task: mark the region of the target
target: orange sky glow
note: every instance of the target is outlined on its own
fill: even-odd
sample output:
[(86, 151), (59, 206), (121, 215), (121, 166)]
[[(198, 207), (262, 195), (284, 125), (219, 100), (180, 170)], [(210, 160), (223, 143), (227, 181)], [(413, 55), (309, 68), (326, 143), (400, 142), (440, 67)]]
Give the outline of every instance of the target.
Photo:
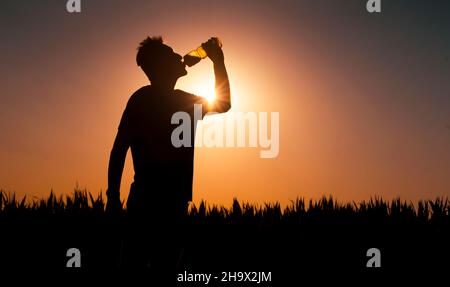
[[(53, 189), (57, 194), (69, 194), (77, 184), (95, 194), (107, 188), (107, 168), (109, 155), (122, 112), (131, 94), (149, 81), (135, 63), (136, 46), (146, 35), (162, 35), (168, 45), (183, 55), (213, 35), (221, 38), (231, 85), (233, 112), (280, 112), (280, 148), (278, 157), (270, 159), (259, 158), (260, 148), (197, 148), (195, 152), (194, 202), (204, 199), (211, 203), (230, 205), (233, 198), (258, 203), (278, 201), (285, 205), (297, 197), (316, 198), (329, 194), (342, 201), (358, 201), (376, 195), (389, 199), (398, 196), (408, 200), (450, 196), (450, 134), (449, 99), (450, 89), (448, 55), (450, 45), (449, 34), (440, 24), (444, 17), (416, 14), (392, 7), (393, 14), (377, 20), (361, 12), (360, 7), (347, 4), (320, 5), (311, 1), (254, 2), (250, 1), (223, 3), (212, 1), (200, 6), (170, 2), (157, 4), (147, 1), (138, 1), (132, 5), (124, 1), (104, 6), (86, 1), (81, 15), (69, 15), (55, 5), (12, 6), (0, 27), (5, 42), (0, 49), (1, 71), (0, 128), (2, 135), (0, 146), (0, 188), (29, 198), (45, 196)], [(210, 96), (215, 87), (212, 63), (207, 59), (188, 69), (188, 75), (179, 80), (176, 87), (199, 95)], [(126, 199), (133, 174), (131, 157), (129, 152), (122, 182), (121, 196)], [(417, 32), (408, 32), (409, 23), (416, 23)]]

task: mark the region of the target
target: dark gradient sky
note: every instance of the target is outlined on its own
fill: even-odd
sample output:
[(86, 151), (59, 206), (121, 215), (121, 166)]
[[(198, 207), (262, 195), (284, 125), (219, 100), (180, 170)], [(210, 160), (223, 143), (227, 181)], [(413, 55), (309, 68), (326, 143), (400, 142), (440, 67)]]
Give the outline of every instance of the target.
[[(196, 153), (194, 189), (194, 199), (228, 204), (233, 197), (258, 202), (278, 200), (285, 203), (297, 196), (315, 197), (330, 193), (342, 200), (358, 200), (377, 195), (389, 198), (397, 196), (410, 200), (450, 195), (450, 1), (383, 0), (381, 14), (373, 15), (366, 12), (365, 1), (310, 0), (306, 1), (82, 1), (82, 14), (67, 14), (64, 0), (31, 1), (0, 1), (0, 188), (17, 191), (18, 195), (41, 196), (53, 189), (59, 194), (71, 192), (76, 183), (94, 192), (105, 190), (108, 158), (119, 120), (129, 96), (148, 81), (135, 64), (136, 46), (146, 35), (162, 35), (175, 51), (183, 54), (215, 34), (222, 38), (232, 89), (233, 111), (280, 111), (280, 153), (277, 159), (261, 159), (256, 148), (198, 149)], [(211, 62), (204, 61), (189, 70), (189, 75), (180, 80), (176, 87), (200, 94), (213, 82)], [(123, 182), (123, 196), (127, 194), (132, 175), (131, 163), (128, 159)]]

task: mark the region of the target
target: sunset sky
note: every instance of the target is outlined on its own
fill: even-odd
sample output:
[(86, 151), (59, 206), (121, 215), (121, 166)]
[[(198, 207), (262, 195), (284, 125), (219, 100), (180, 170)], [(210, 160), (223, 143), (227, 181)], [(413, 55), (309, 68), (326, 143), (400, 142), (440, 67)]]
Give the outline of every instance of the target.
[[(406, 200), (431, 199), (437, 196), (450, 196), (450, 1), (382, 1), (382, 14), (368, 14), (364, 0), (344, 1), (315, 0), (301, 1), (169, 1), (82, 0), (82, 13), (67, 14), (64, 0), (42, 1), (0, 1), (0, 188), (33, 198), (47, 195), (52, 188), (57, 194), (70, 194), (77, 183), (95, 194), (107, 188), (107, 168), (109, 155), (122, 113), (131, 94), (149, 82), (135, 62), (136, 47), (146, 36), (161, 35), (174, 50), (183, 55), (214, 35), (221, 38), (231, 85), (233, 112), (280, 112), (280, 153), (275, 159), (259, 158), (260, 148), (197, 148), (195, 157), (194, 202), (205, 198), (208, 202), (230, 205), (232, 198), (258, 203), (278, 201), (284, 204), (297, 197), (314, 198), (330, 194), (342, 201), (361, 200), (376, 195), (389, 199), (398, 196)], [(179, 80), (176, 87), (200, 95), (209, 93), (214, 83), (212, 64), (208, 59), (188, 69), (188, 75)], [(127, 197), (133, 174), (131, 157), (129, 153), (122, 182), (122, 197)]]

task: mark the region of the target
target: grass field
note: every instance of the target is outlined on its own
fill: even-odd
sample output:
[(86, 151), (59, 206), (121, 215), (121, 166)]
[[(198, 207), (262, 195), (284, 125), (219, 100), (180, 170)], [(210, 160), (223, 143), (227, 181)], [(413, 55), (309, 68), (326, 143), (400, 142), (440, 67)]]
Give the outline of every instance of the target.
[[(240, 202), (234, 198), (230, 207), (208, 205), (204, 200), (197, 206), (191, 202), (188, 215), (191, 219), (196, 221), (227, 222), (231, 223), (248, 222), (263, 224), (288, 223), (293, 225), (310, 222), (325, 223), (346, 223), (399, 222), (421, 224), (443, 222), (449, 223), (450, 217), (450, 202), (448, 198), (437, 198), (433, 200), (422, 200), (416, 203), (404, 201), (399, 198), (389, 201), (375, 197), (367, 201), (346, 203), (340, 202), (330, 196), (315, 200), (306, 200), (302, 198), (298, 198), (289, 205), (282, 209), (279, 203), (267, 203), (260, 205)], [(0, 213), (2, 219), (27, 216), (86, 216), (100, 218), (106, 215), (105, 210), (106, 200), (101, 193), (95, 196), (86, 190), (77, 189), (70, 195), (56, 196), (52, 191), (47, 198), (29, 200), (25, 197), (17, 199), (15, 194), (0, 190)]]
[[(174, 241), (183, 248), (181, 270), (237, 270), (272, 271), (275, 277), (277, 273), (288, 279), (291, 270), (344, 270), (348, 272), (367, 272), (367, 249), (375, 247), (381, 251), (383, 271), (389, 272), (400, 269), (436, 270), (449, 268), (450, 248), (450, 202), (447, 197), (420, 201), (416, 203), (395, 199), (389, 201), (379, 198), (373, 198), (367, 201), (342, 203), (331, 197), (324, 197), (317, 200), (297, 199), (283, 209), (277, 202), (258, 205), (238, 202), (235, 198), (229, 207), (209, 205), (202, 201), (198, 206), (191, 204), (187, 218)], [(0, 190), (0, 222), (2, 255), (0, 259), (0, 267), (5, 269), (30, 267), (64, 269), (67, 261), (66, 251), (73, 246), (81, 250), (83, 270), (120, 268), (120, 251), (131, 230), (126, 211), (118, 218), (113, 218), (105, 212), (105, 198), (101, 195), (94, 196), (86, 190), (75, 190), (70, 196), (55, 196), (52, 192), (47, 198), (29, 200), (25, 198), (17, 199), (15, 195)], [(149, 226), (145, 231), (152, 237), (160, 236)], [(173, 238), (171, 234), (163, 234), (164, 239)]]

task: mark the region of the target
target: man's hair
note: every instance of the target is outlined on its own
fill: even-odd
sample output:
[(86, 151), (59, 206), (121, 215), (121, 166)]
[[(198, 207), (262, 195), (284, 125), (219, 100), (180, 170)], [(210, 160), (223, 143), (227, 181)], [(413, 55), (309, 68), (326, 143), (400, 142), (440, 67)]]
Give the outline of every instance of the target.
[(153, 58), (157, 58), (160, 53), (161, 49), (163, 46), (163, 40), (161, 36), (157, 36), (159, 37), (148, 37), (141, 42), (138, 48), (138, 50), (136, 58), (137, 65), (142, 67), (146, 71), (146, 67), (151, 60)]

